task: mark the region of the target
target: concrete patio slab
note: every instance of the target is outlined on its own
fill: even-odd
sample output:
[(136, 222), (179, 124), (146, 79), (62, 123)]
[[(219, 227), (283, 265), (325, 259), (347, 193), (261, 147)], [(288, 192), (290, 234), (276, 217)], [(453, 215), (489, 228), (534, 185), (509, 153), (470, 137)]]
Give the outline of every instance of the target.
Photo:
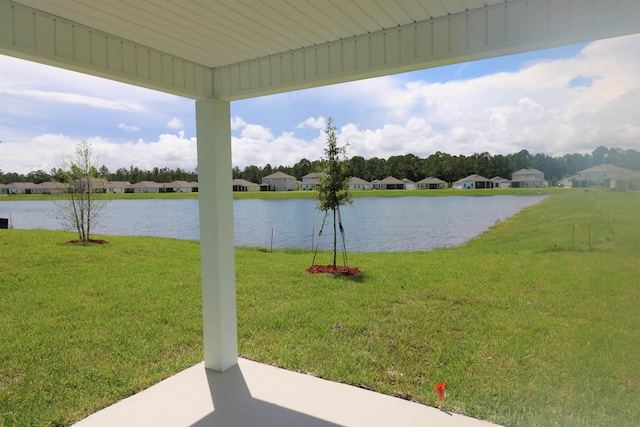
[(178, 427), (185, 426), (250, 426), (273, 427), (297, 426), (314, 427), (359, 426), (367, 427), (382, 426), (450, 426), (489, 427), (493, 424), (344, 384), (337, 383), (239, 358), (238, 365), (222, 373), (206, 370), (202, 362), (147, 389), (100, 411), (75, 424), (76, 427), (151, 426), (155, 427), (164, 426)]

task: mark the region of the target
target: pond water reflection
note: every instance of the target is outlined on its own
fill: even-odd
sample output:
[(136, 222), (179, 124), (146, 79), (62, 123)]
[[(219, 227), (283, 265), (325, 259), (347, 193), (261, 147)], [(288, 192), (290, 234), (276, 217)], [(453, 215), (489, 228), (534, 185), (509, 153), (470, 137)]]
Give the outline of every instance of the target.
[[(351, 207), (341, 207), (342, 224), (345, 230), (347, 250), (351, 252), (390, 252), (426, 250), (459, 245), (482, 233), (493, 225), (544, 199), (547, 196), (523, 196), (502, 195), (498, 196), (402, 197), (373, 197), (357, 198)], [(311, 248), (312, 243), (318, 243), (318, 235), (325, 215), (315, 209), (316, 201), (311, 199), (247, 199), (234, 201), (234, 229), (236, 245), (269, 247), (273, 238), (273, 248)], [(106, 206), (94, 231), (97, 235), (142, 235), (197, 240), (199, 235), (198, 199), (141, 199), (137, 200), (112, 200)], [(52, 201), (1, 201), (0, 206), (0, 217), (12, 218), (14, 228), (62, 229), (60, 222), (52, 217), (57, 208)], [(333, 241), (332, 217), (328, 216), (320, 241), (320, 248), (331, 248)]]

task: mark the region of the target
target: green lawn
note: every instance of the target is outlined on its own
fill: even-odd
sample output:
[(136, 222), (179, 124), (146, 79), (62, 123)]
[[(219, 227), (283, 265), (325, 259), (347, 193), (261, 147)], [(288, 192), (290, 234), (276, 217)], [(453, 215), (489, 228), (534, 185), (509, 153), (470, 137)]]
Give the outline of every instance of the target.
[[(240, 356), (436, 406), (435, 383), (447, 381), (444, 409), (507, 425), (535, 426), (640, 425), (640, 315), (640, 193), (564, 190), (502, 223), (462, 247), (425, 252), (349, 254), (350, 264), (365, 272), (352, 278), (306, 274), (313, 254), (305, 250), (285, 250), (263, 253), (254, 248), (236, 248)], [(0, 230), (0, 425), (66, 425), (202, 360), (198, 242), (157, 238), (106, 237), (110, 244), (85, 247), (64, 244), (74, 234), (39, 230)], [(323, 253), (320, 263), (329, 263), (329, 254)]]

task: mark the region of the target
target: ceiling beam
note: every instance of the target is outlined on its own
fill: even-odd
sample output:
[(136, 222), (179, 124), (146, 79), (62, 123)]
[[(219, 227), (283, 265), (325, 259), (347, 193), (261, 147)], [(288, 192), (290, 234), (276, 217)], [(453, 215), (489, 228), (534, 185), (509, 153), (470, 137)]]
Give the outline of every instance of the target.
[(229, 101), (433, 67), (640, 32), (640, 3), (636, 0), (514, 0), (454, 14), (255, 59), (213, 69), (23, 5), (9, 0), (0, 0), (0, 53), (196, 99), (215, 97)]
[(129, 41), (41, 11), (9, 0), (0, 0), (0, 53), (28, 60), (97, 76), (195, 99), (213, 98), (213, 69)]

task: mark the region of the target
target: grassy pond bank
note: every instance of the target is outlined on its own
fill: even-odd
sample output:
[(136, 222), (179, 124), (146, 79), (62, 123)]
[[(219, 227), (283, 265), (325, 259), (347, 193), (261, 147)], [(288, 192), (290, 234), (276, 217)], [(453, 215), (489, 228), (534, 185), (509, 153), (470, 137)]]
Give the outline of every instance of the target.
[[(426, 252), (349, 254), (349, 264), (365, 272), (360, 276), (346, 277), (307, 274), (313, 253), (299, 248), (262, 253), (256, 248), (236, 248), (239, 353), (246, 358), (434, 406), (439, 402), (432, 385), (444, 380), (448, 387), (443, 409), (510, 426), (599, 426), (640, 424), (640, 315), (640, 193), (549, 189), (552, 196), (505, 221), (463, 246)], [(146, 237), (93, 236), (110, 241), (105, 245), (78, 246), (66, 244), (75, 234), (57, 231), (8, 229), (0, 232), (0, 425), (66, 426), (203, 360), (199, 242)]]

